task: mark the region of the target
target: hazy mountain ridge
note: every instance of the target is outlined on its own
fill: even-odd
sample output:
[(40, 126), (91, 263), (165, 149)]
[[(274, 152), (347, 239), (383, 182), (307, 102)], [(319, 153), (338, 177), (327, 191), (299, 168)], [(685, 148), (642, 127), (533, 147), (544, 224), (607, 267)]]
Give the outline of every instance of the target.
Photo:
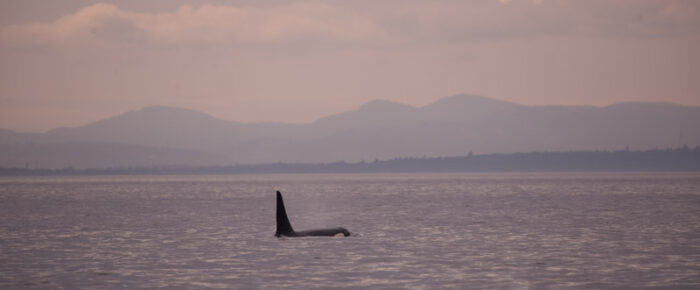
[(198, 149), (202, 150), (211, 149), (212, 145), (224, 142), (232, 142), (240, 129), (240, 124), (236, 122), (221, 120), (200, 112), (181, 108), (158, 106), (147, 107), (137, 111), (132, 111), (80, 127), (72, 128), (60, 128), (51, 130), (45, 134), (55, 140), (68, 141), (91, 141), (160, 147)]
[[(540, 151), (595, 150), (615, 150), (629, 146), (635, 149), (665, 148), (700, 144), (700, 108), (664, 103), (622, 103), (604, 107), (582, 106), (528, 106), (476, 96), (459, 95), (445, 98), (423, 107), (414, 107), (389, 101), (372, 101), (355, 110), (322, 118), (310, 124), (256, 123), (248, 124), (218, 119), (197, 111), (168, 107), (147, 107), (80, 127), (55, 129), (43, 134), (19, 133), (0, 129), (0, 166), (61, 167), (67, 166), (92, 167), (139, 166), (139, 160), (145, 158), (142, 165), (186, 164), (191, 165), (226, 165), (240, 163), (357, 161), (414, 156), (458, 156), (473, 152), (481, 154)], [(68, 144), (81, 148), (85, 155), (70, 150)]]

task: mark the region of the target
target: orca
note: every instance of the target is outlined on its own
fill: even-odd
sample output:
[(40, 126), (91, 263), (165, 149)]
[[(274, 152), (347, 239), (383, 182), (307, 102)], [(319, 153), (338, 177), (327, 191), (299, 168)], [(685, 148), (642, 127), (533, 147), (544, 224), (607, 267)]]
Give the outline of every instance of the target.
[(342, 227), (323, 229), (318, 229), (295, 232), (291, 225), (287, 215), (281, 193), (277, 190), (276, 195), (277, 200), (276, 207), (276, 219), (277, 227), (275, 235), (277, 237), (295, 237), (318, 236), (329, 236), (333, 237), (342, 235), (344, 237), (350, 236), (350, 232), (346, 229)]

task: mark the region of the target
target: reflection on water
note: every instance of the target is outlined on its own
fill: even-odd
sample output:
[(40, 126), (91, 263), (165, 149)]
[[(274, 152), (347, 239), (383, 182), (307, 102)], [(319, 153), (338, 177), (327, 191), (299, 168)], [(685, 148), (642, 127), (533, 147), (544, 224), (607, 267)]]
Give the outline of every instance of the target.
[[(186, 176), (0, 178), (0, 288), (275, 288), (378, 287), (403, 288), (610, 288), (629, 287), (700, 288), (700, 174), (679, 173), (669, 174), (639, 173), (573, 174), (465, 174)], [(356, 235), (348, 238), (313, 237), (289, 239), (275, 239), (274, 191), (282, 190), (292, 224), (298, 229), (344, 226)]]

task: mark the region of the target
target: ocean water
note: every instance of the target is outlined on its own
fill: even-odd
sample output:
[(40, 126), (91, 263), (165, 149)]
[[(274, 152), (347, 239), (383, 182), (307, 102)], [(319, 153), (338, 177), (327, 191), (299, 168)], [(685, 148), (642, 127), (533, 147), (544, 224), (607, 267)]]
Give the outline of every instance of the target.
[[(280, 288), (303, 289), (311, 288), (516, 289), (700, 288), (700, 173), (497, 173), (489, 174), (406, 174), (174, 176), (58, 177), (0, 178), (0, 289), (44, 288), (48, 289), (219, 288)], [(354, 233), (351, 237), (275, 238), (275, 189), (283, 193), (292, 225), (298, 230), (342, 226)]]

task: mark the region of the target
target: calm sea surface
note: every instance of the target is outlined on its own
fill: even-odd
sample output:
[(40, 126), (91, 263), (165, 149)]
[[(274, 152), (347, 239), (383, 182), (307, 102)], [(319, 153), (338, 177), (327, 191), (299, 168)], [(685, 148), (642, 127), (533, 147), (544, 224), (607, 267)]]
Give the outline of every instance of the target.
[[(521, 173), (513, 174), (434, 174), (191, 176), (147, 176), (0, 178), (0, 289), (31, 288), (72, 289), (155, 288), (411, 288), (424, 289), (447, 288), (485, 289), (506, 288), (700, 288), (700, 173)], [(275, 238), (275, 190), (282, 190), (292, 225), (298, 230), (342, 226), (354, 233), (350, 238)]]

